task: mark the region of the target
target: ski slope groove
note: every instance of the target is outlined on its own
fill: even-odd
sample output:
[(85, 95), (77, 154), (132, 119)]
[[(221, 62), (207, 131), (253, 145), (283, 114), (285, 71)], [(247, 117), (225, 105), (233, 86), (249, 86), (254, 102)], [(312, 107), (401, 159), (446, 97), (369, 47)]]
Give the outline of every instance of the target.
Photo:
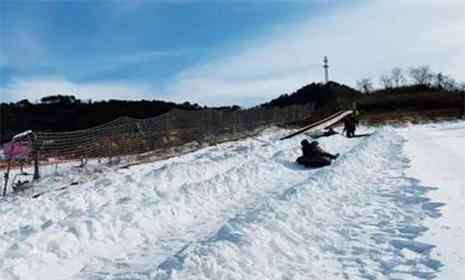
[(427, 193), (435, 188), (422, 185), (417, 179), (406, 176), (410, 161), (403, 151), (405, 138), (393, 128), (380, 128), (371, 137), (350, 139), (338, 135), (319, 141), (328, 151), (341, 153), (341, 157), (331, 166), (315, 170), (307, 170), (293, 163), (300, 153), (300, 143), (304, 135), (280, 142), (279, 138), (287, 134), (285, 130), (269, 129), (257, 137), (210, 147), (179, 157), (125, 169), (97, 173), (62, 170), (59, 176), (45, 177), (37, 188), (57, 188), (75, 180), (83, 183), (64, 190), (46, 193), (35, 200), (27, 196), (11, 197), (0, 203), (0, 279), (265, 279), (433, 279), (444, 264), (430, 254), (435, 245), (416, 240), (429, 229), (423, 225), (423, 219), (440, 217), (442, 204), (428, 198)]

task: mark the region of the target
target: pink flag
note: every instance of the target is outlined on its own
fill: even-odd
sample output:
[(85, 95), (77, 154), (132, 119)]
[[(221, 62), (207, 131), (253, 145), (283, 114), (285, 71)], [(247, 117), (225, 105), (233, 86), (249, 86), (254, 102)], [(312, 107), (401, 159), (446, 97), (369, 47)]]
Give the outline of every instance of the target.
[(26, 159), (30, 154), (31, 152), (31, 148), (21, 143), (8, 143), (4, 145), (4, 153), (7, 159), (18, 160), (22, 159)]

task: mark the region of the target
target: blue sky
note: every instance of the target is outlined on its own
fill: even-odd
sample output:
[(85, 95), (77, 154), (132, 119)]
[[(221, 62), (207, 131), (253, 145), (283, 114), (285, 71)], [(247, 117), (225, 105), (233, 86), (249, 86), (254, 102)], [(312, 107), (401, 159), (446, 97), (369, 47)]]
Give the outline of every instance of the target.
[[(311, 5), (305, 2), (273, 3), (264, 5), (254, 1), (241, 3), (205, 2), (192, 2), (168, 3), (152, 1), (140, 2), (121, 1), (117, 2), (104, 1), (100, 2), (89, 1), (61, 2), (11, 2), (2, 3), (2, 14), (5, 27), (1, 29), (5, 54), (13, 61), (11, 69), (6, 68), (3, 82), (7, 82), (17, 72), (23, 75), (56, 74), (66, 75), (71, 81), (80, 82), (121, 79), (146, 81), (150, 79), (161, 82), (186, 67), (221, 55), (238, 43), (266, 32), (276, 24), (283, 22), (296, 21), (309, 15), (313, 9), (322, 10), (324, 5)], [(21, 36), (34, 36), (40, 46), (23, 46)], [(39, 53), (24, 65), (18, 65), (13, 62), (23, 60), (25, 52)], [(41, 48), (36, 51), (29, 48)], [(7, 40), (13, 37), (17, 40)]]
[[(70, 93), (84, 99), (159, 99), (195, 102), (212, 105), (229, 104), (252, 105), (294, 90), (307, 83), (321, 80), (321, 58), (328, 54), (332, 64), (332, 79), (353, 85), (362, 76), (374, 77), (394, 66), (411, 66), (417, 64), (429, 64), (438, 71), (450, 73), (458, 78), (464, 78), (464, 69), (455, 60), (465, 58), (463, 51), (464, 41), (456, 38), (465, 33), (460, 26), (465, 22), (457, 9), (465, 8), (461, 0), (445, 0), (440, 7), (432, 0), (409, 0), (394, 4), (390, 1), (339, 1), (335, 0), (281, 1), (250, 0), (236, 1), (201, 1), (189, 0), (155, 1), (0, 1), (0, 101), (16, 101), (23, 98), (36, 100), (45, 95), (60, 93)], [(426, 47), (422, 45), (444, 38), (448, 41)], [(399, 39), (415, 45), (406, 48), (400, 45)], [(417, 18), (408, 10), (420, 12), (424, 16)], [(391, 18), (398, 17), (398, 26)], [(382, 10), (389, 15), (378, 15)], [(439, 11), (443, 16), (435, 16)]]

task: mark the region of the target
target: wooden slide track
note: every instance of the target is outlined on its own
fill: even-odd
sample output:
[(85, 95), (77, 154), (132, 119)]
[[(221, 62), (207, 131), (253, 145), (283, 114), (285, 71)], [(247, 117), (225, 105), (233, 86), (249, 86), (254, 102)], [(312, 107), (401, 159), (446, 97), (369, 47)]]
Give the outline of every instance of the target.
[(316, 130), (329, 128), (347, 116), (352, 114), (354, 112), (350, 110), (347, 111), (340, 111), (336, 113), (318, 121), (304, 127), (296, 132), (281, 138), (280, 140), (284, 140), (289, 139), (304, 132), (311, 130)]

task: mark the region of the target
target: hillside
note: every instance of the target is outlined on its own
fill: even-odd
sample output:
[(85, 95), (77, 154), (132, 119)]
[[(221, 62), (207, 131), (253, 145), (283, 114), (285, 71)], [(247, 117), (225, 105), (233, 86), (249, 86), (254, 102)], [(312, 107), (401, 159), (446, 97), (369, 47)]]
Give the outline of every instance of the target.
[[(459, 90), (449, 91), (429, 86), (406, 86), (385, 90), (378, 90), (368, 94), (363, 94), (359, 91), (348, 86), (334, 82), (324, 83), (312, 83), (304, 86), (291, 94), (284, 94), (256, 107), (263, 108), (284, 107), (292, 105), (314, 104), (315, 112), (308, 121), (315, 120), (338, 110), (352, 108), (354, 102), (357, 102), (358, 110), (362, 113), (362, 117), (374, 120), (396, 117), (401, 113), (409, 116), (419, 114), (428, 114), (429, 118), (433, 118), (437, 116), (458, 117), (464, 115), (464, 92)], [(208, 108), (187, 102), (180, 104), (155, 100), (129, 101), (115, 100), (96, 102), (84, 102), (72, 96), (65, 96), (57, 95), (48, 97), (42, 99), (41, 103), (34, 103), (24, 100), (17, 103), (1, 104), (0, 121), (0, 143), (6, 142), (15, 134), (25, 130), (60, 131), (79, 130), (103, 124), (122, 116), (127, 116), (135, 118), (147, 118), (160, 115), (173, 109), (190, 110), (200, 110)], [(214, 108), (220, 110), (239, 110), (240, 106), (234, 106)]]
[(345, 85), (334, 82), (330, 82), (326, 84), (320, 83), (313, 83), (305, 86), (290, 94), (285, 94), (262, 105), (264, 107), (276, 107), (274, 106), (283, 107), (293, 105), (311, 103), (315, 103), (315, 109), (320, 110), (324, 108), (339, 108), (349, 106), (353, 100), (361, 97), (362, 94), (358, 91)]
[(364, 118), (371, 122), (383, 122), (388, 120), (407, 121), (415, 121), (432, 120), (440, 118), (456, 118), (464, 115), (465, 101), (465, 93), (462, 91), (448, 91), (432, 87), (420, 86), (406, 86), (398, 88), (377, 91), (369, 95), (363, 95), (357, 100), (358, 108)]
[(335, 82), (329, 82), (328, 84), (314, 83), (305, 86), (291, 94), (285, 94), (262, 105), (264, 107), (281, 107), (298, 104), (315, 103), (315, 111), (311, 119), (315, 120), (338, 110), (352, 108), (355, 101), (362, 118), (374, 122), (384, 121), (388, 119), (401, 119), (410, 120), (418, 118), (423, 119), (434, 119), (440, 117), (446, 117), (455, 118), (464, 115), (465, 101), (465, 93), (460, 90), (448, 90), (431, 86), (408, 85), (395, 88), (378, 90), (374, 91), (369, 94), (363, 94), (359, 91), (344, 85), (339, 84)]

